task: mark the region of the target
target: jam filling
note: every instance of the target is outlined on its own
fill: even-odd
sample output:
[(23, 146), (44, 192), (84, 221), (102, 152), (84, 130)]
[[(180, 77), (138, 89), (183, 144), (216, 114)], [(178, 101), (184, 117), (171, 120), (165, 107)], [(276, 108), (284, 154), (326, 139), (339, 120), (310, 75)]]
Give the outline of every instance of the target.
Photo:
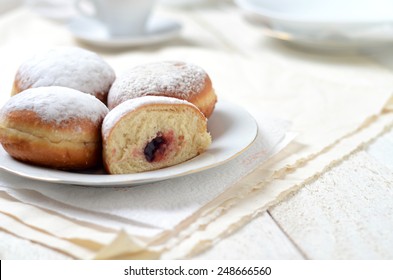
[(170, 130), (165, 132), (158, 132), (155, 138), (154, 138), (149, 142), (146, 145), (144, 149), (144, 155), (146, 160), (150, 163), (155, 162), (159, 162), (163, 160), (177, 149), (179, 142), (183, 142), (184, 138), (184, 136), (180, 136), (180, 138), (183, 137), (183, 139), (176, 140), (174, 130)]
[(167, 145), (167, 141), (166, 140), (161, 133), (158, 133), (156, 137), (149, 142), (148, 143), (145, 147), (144, 150), (145, 159), (149, 162), (157, 161), (161, 159), (165, 151)]

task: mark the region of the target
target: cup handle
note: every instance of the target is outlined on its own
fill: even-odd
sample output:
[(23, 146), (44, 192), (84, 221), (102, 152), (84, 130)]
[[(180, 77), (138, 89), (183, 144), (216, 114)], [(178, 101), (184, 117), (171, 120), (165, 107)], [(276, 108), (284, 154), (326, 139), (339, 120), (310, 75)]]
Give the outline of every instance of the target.
[(86, 11), (87, 10), (83, 8), (83, 3), (90, 2), (89, 0), (75, 0), (74, 2), (74, 6), (78, 13), (82, 14), (84, 16), (93, 17), (94, 15), (94, 13), (92, 14)]

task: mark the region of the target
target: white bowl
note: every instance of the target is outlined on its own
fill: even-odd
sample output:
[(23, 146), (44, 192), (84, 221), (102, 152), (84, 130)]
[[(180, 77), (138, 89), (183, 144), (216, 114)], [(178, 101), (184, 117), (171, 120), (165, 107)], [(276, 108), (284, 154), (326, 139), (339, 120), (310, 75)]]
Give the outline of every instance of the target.
[(306, 32), (313, 32), (325, 29), (360, 28), (371, 25), (389, 23), (393, 23), (393, 1), (385, 0), (298, 0), (236, 0), (237, 4), (241, 7), (260, 16), (260, 20), (265, 20), (284, 31), (294, 30)]
[(245, 10), (247, 14), (247, 18), (252, 22), (260, 25), (272, 32), (285, 34), (289, 35), (284, 37), (293, 38), (318, 42), (327, 42), (344, 44), (349, 43), (363, 43), (372, 41), (377, 43), (382, 42), (391, 42), (393, 39), (393, 1), (389, 0), (277, 0), (235, 0), (238, 6)]

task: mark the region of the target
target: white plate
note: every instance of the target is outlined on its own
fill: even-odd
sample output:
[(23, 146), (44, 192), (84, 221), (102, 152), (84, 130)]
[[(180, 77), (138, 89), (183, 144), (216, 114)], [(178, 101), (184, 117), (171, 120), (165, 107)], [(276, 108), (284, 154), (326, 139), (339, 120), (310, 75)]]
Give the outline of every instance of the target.
[(83, 42), (92, 45), (107, 48), (121, 48), (155, 44), (167, 41), (178, 36), (182, 27), (178, 22), (172, 20), (155, 17), (152, 17), (148, 24), (146, 34), (135, 37), (115, 37), (110, 35), (106, 27), (101, 23), (93, 18), (85, 17), (76, 17), (69, 24), (69, 29), (74, 36), (74, 37)]
[(202, 154), (184, 163), (154, 171), (132, 174), (118, 175), (96, 174), (86, 174), (62, 171), (39, 167), (22, 163), (13, 159), (0, 147), (0, 169), (7, 171), (20, 176), (36, 180), (58, 183), (67, 184), (91, 186), (130, 186), (159, 181), (186, 175), (202, 171), (223, 164), (239, 155), (243, 152), (252, 144), (256, 137), (257, 133), (257, 125), (254, 118), (245, 110), (238, 106), (224, 101), (217, 102), (216, 108), (208, 123), (208, 127), (213, 139), (211, 146)]
[(312, 46), (319, 46), (326, 45), (327, 47), (360, 46), (364, 45), (366, 46), (389, 43), (393, 42), (393, 1), (383, 0), (333, 0), (329, 1), (321, 0), (236, 0), (237, 5), (246, 11), (247, 18), (253, 23), (263, 27), (267, 34), (272, 37), (288, 41), (296, 42)]

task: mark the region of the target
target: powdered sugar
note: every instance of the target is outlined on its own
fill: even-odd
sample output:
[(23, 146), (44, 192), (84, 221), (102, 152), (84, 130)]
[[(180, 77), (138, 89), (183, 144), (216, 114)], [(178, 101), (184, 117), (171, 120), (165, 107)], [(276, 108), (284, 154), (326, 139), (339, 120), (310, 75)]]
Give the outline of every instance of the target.
[(38, 54), (25, 61), (19, 68), (16, 77), (19, 86), (22, 90), (32, 87), (55, 86), (62, 86), (72, 88), (86, 93), (95, 94), (106, 94), (115, 78), (115, 73), (111, 66), (105, 62), (102, 58), (93, 52), (75, 47), (61, 47)]
[(116, 79), (111, 88), (108, 97), (108, 107), (112, 108), (124, 101), (129, 99), (147, 95), (168, 94), (174, 97), (184, 99), (188, 99), (194, 94), (200, 93), (205, 86), (206, 73), (203, 69), (196, 65), (188, 63), (172, 61), (164, 61), (140, 65), (131, 69)]
[(120, 119), (128, 113), (133, 111), (142, 106), (154, 104), (169, 104), (173, 105), (178, 104), (188, 105), (193, 107), (199, 110), (196, 106), (191, 103), (187, 101), (169, 97), (157, 96), (146, 96), (128, 100), (119, 105), (108, 113), (105, 118), (102, 125), (102, 133), (104, 138), (106, 138), (113, 127)]
[(24, 91), (10, 98), (0, 110), (0, 118), (2, 118), (11, 111), (18, 110), (30, 110), (38, 114), (43, 121), (60, 123), (64, 121), (77, 118), (88, 119), (96, 123), (100, 122), (108, 112), (107, 107), (95, 97), (70, 88), (53, 86), (54, 87), (48, 87), (32, 88)]

